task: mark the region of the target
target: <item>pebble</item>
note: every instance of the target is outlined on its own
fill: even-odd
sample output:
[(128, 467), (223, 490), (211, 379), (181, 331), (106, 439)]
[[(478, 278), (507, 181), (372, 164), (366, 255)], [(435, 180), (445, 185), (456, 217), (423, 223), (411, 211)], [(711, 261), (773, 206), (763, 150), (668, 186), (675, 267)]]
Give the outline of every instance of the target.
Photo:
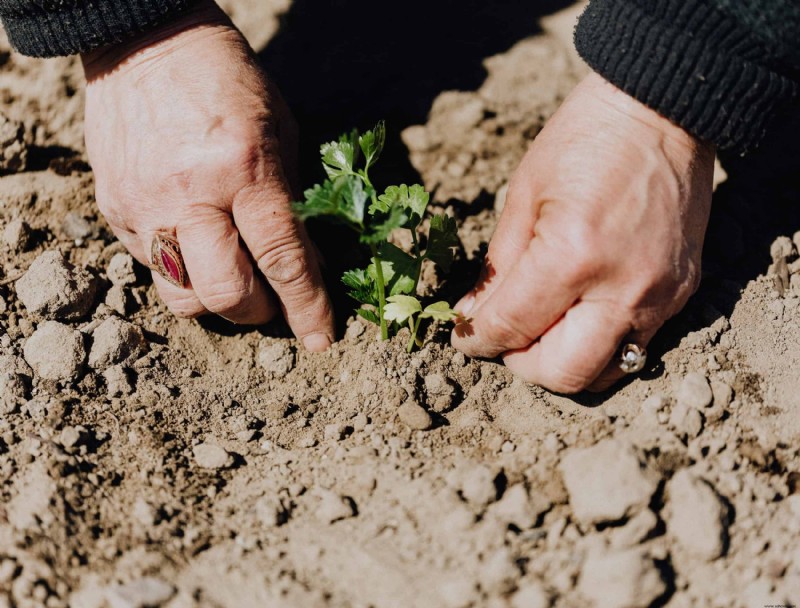
[(3, 232), (3, 241), (12, 251), (17, 252), (25, 251), (30, 245), (32, 238), (32, 232), (30, 226), (23, 219), (14, 219), (7, 224)]
[(269, 496), (263, 496), (256, 502), (254, 507), (256, 516), (264, 527), (272, 528), (280, 526), (287, 522), (289, 518), (289, 510), (280, 498)]
[(684, 402), (679, 402), (671, 411), (669, 419), (669, 425), (675, 429), (681, 437), (695, 438), (702, 432), (703, 426), (703, 417), (699, 410), (695, 407), (688, 405)]
[(87, 239), (96, 233), (96, 228), (93, 223), (83, 216), (73, 211), (65, 215), (60, 227), (61, 232), (66, 238), (77, 241)]
[(677, 400), (678, 404), (701, 409), (711, 404), (713, 399), (713, 393), (708, 381), (704, 375), (697, 372), (689, 372), (683, 379), (677, 391)]
[(770, 254), (774, 262), (780, 259), (784, 259), (792, 256), (795, 252), (794, 242), (787, 236), (778, 236), (773, 242), (770, 247)]
[(726, 407), (730, 404), (733, 398), (733, 390), (731, 386), (725, 382), (717, 380), (711, 382), (711, 388), (713, 396), (713, 402), (715, 406)]
[(507, 488), (500, 500), (493, 504), (490, 509), (490, 513), (506, 525), (511, 524), (522, 530), (533, 528), (536, 524), (539, 516), (551, 506), (550, 501), (543, 497), (536, 501), (532, 501), (528, 491), (523, 483), (518, 483)]
[(427, 430), (433, 427), (433, 420), (430, 414), (413, 399), (408, 400), (402, 405), (397, 410), (400, 421), (408, 427), (415, 430)]
[(510, 608), (550, 608), (551, 604), (551, 598), (540, 582), (525, 582), (518, 587), (517, 591), (510, 597)]
[(346, 430), (346, 425), (341, 423), (332, 423), (326, 425), (324, 429), (324, 437), (331, 440), (338, 441), (342, 440), (345, 436)]
[(86, 434), (79, 429), (73, 426), (65, 426), (62, 430), (59, 436), (59, 443), (65, 448), (73, 448), (79, 444)]
[(668, 401), (665, 395), (661, 394), (655, 394), (648, 397), (642, 404), (642, 411), (649, 413), (656, 413), (662, 411), (667, 405)]
[(296, 357), (294, 351), (287, 341), (283, 340), (271, 342), (264, 341), (258, 351), (258, 361), (260, 366), (269, 374), (274, 377), (284, 377), (295, 368)]
[(16, 410), (17, 406), (26, 400), (29, 394), (27, 383), (22, 375), (9, 370), (4, 369), (0, 374), (0, 414), (9, 414)]
[(635, 547), (649, 537), (652, 532), (657, 528), (659, 521), (656, 515), (649, 509), (645, 509), (633, 517), (622, 527), (615, 530), (612, 537), (612, 545), (617, 548), (622, 548)]
[(39, 377), (48, 380), (70, 381), (80, 374), (86, 358), (86, 351), (82, 334), (63, 324), (55, 321), (47, 321), (42, 323), (25, 343), (23, 350), (25, 360)]
[(107, 292), (104, 302), (106, 305), (120, 315), (125, 316), (130, 308), (131, 298), (126, 288), (121, 285), (113, 285)]
[(666, 520), (668, 533), (688, 552), (708, 562), (723, 555), (726, 549), (728, 533), (727, 528), (727, 510), (712, 485), (697, 476), (688, 469), (683, 469), (674, 475), (667, 485), (667, 493), (669, 497), (669, 514)]
[(136, 280), (133, 257), (129, 254), (120, 252), (115, 254), (109, 262), (107, 269), (107, 275), (112, 284), (116, 286), (123, 286), (135, 284)]
[(125, 584), (109, 587), (106, 592), (106, 600), (111, 608), (159, 608), (173, 597), (176, 591), (172, 585), (160, 579), (152, 577), (144, 577)]
[(140, 327), (112, 315), (102, 322), (93, 332), (93, 341), (89, 356), (89, 365), (95, 369), (104, 369), (110, 366), (141, 357), (146, 351), (146, 341)]
[(201, 468), (212, 469), (222, 469), (231, 467), (234, 461), (233, 456), (222, 447), (208, 443), (200, 443), (193, 447), (193, 454), (195, 461)]
[(103, 371), (103, 375), (106, 385), (107, 395), (110, 397), (126, 396), (131, 394), (134, 389), (133, 383), (127, 370), (121, 365), (112, 365)]
[(466, 501), (476, 507), (482, 508), (493, 502), (497, 499), (497, 488), (495, 482), (498, 474), (488, 467), (484, 465), (480, 465), (469, 466), (461, 471), (461, 494)]
[(593, 608), (647, 608), (658, 598), (665, 593), (667, 588), (653, 560), (640, 549), (605, 552), (593, 552), (588, 555), (582, 567), (578, 585), (579, 592), (592, 603)]
[(424, 387), (426, 395), (426, 403), (434, 412), (443, 412), (451, 408), (456, 394), (456, 388), (452, 382), (442, 374), (428, 374), (424, 380)]
[(96, 288), (96, 280), (84, 269), (75, 267), (67, 261), (59, 251), (50, 249), (37, 257), (25, 273), (16, 283), (16, 289), (19, 299), (30, 313), (47, 319), (75, 320), (85, 315), (93, 304)]
[(353, 517), (356, 515), (356, 510), (355, 505), (352, 499), (348, 497), (340, 495), (330, 490), (323, 489), (318, 492), (320, 501), (315, 512), (317, 519), (325, 523), (331, 524), (337, 521)]
[(559, 466), (568, 494), (573, 513), (578, 521), (584, 525), (618, 521), (646, 507), (658, 485), (657, 475), (645, 468), (633, 446), (621, 440), (606, 439), (591, 447), (573, 449), (568, 452)]

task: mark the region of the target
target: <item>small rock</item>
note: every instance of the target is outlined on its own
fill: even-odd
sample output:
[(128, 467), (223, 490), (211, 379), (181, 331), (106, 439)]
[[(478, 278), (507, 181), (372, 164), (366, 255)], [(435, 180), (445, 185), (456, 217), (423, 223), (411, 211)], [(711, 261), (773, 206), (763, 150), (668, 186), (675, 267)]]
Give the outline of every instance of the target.
[(16, 410), (16, 408), (28, 398), (28, 384), (23, 376), (10, 370), (4, 370), (0, 372), (0, 414), (9, 414)]
[(695, 438), (702, 432), (703, 426), (703, 417), (698, 409), (689, 405), (684, 402), (679, 402), (671, 411), (669, 419), (669, 425), (674, 428), (681, 437)]
[(103, 377), (105, 381), (108, 397), (115, 397), (130, 395), (133, 391), (134, 387), (128, 372), (122, 365), (112, 365), (103, 371)]
[(325, 426), (324, 431), (324, 437), (331, 440), (338, 441), (342, 440), (345, 436), (346, 430), (346, 425), (339, 423), (332, 423)]
[(275, 377), (284, 377), (295, 367), (295, 353), (291, 346), (284, 340), (279, 340), (271, 343), (267, 342), (263, 342), (258, 353), (258, 362), (269, 374)]
[(647, 398), (642, 404), (642, 411), (649, 413), (657, 413), (663, 410), (666, 406), (668, 402), (667, 398), (662, 394), (654, 394)]
[(81, 442), (85, 436), (85, 432), (83, 432), (79, 429), (73, 426), (67, 426), (62, 429), (59, 438), (59, 442), (63, 447), (68, 449), (73, 448)]
[(3, 232), (3, 240), (10, 249), (15, 252), (25, 251), (29, 246), (31, 242), (32, 232), (30, 227), (24, 220), (16, 219), (9, 222), (6, 226)]
[(172, 585), (162, 580), (151, 577), (145, 577), (122, 585), (115, 585), (106, 590), (106, 600), (111, 608), (159, 608), (173, 597), (176, 591)]
[(28, 149), (31, 139), (23, 124), (7, 117), (4, 113), (0, 112), (0, 174), (19, 172), (26, 170), (28, 155)]
[(669, 515), (666, 521), (668, 533), (673, 536), (679, 545), (692, 554), (707, 561), (713, 560), (723, 555), (727, 545), (727, 510), (711, 484), (695, 475), (687, 469), (683, 469), (674, 475), (667, 485), (667, 491), (669, 498)]
[(352, 321), (345, 331), (345, 338), (349, 340), (354, 340), (361, 336), (364, 332), (366, 328), (358, 319)]
[(795, 248), (792, 240), (787, 236), (778, 236), (773, 242), (770, 247), (770, 254), (774, 262), (780, 259), (784, 259), (792, 256), (795, 252)]
[(578, 585), (579, 592), (590, 601), (595, 608), (647, 608), (667, 590), (666, 586), (653, 560), (637, 548), (632, 550), (590, 553), (583, 564)]
[(498, 474), (488, 467), (480, 464), (465, 468), (461, 472), (461, 493), (464, 499), (474, 506), (482, 508), (495, 501), (498, 493), (495, 482)]
[(262, 496), (256, 503), (254, 507), (257, 518), (265, 527), (271, 528), (280, 526), (288, 521), (290, 513), (288, 508), (281, 499), (270, 496)]
[(105, 304), (120, 315), (124, 317), (127, 313), (131, 304), (131, 299), (128, 291), (123, 285), (113, 285), (106, 293)]
[(233, 456), (222, 447), (208, 443), (201, 443), (193, 446), (193, 453), (195, 461), (201, 468), (212, 469), (222, 469), (231, 467), (234, 462)]
[(158, 517), (157, 510), (147, 501), (143, 497), (138, 497), (134, 503), (131, 512), (133, 519), (140, 524), (143, 528), (148, 529), (156, 524)]
[(657, 475), (645, 468), (633, 446), (620, 440), (606, 439), (591, 447), (573, 449), (568, 452), (559, 465), (575, 518), (584, 525), (618, 521), (646, 507), (658, 485)]
[(549, 595), (541, 584), (537, 582), (524, 582), (511, 597), (510, 602), (511, 608), (550, 608), (551, 604), (551, 599)]
[(442, 412), (447, 411), (452, 406), (456, 393), (456, 389), (453, 383), (447, 378), (441, 374), (430, 374), (425, 377), (424, 383), (427, 404), (434, 412)]
[(146, 353), (146, 341), (140, 327), (111, 315), (93, 331), (93, 341), (89, 356), (89, 365), (95, 369), (101, 369), (130, 360), (137, 359)]
[(320, 521), (330, 524), (340, 520), (350, 518), (356, 515), (356, 508), (352, 499), (348, 497), (340, 495), (330, 490), (322, 490), (318, 492), (320, 501), (316, 511), (316, 516)]
[(134, 261), (131, 255), (119, 252), (115, 254), (109, 262), (107, 269), (107, 276), (113, 285), (133, 285), (136, 281), (136, 277), (134, 267)]
[(637, 546), (651, 535), (658, 525), (658, 519), (654, 513), (649, 509), (645, 509), (629, 520), (626, 525), (616, 530), (612, 538), (612, 545), (616, 548), (625, 548)]
[(360, 412), (353, 418), (352, 425), (354, 430), (358, 432), (363, 431), (369, 423), (369, 418), (366, 413)]
[(88, 272), (71, 264), (56, 250), (49, 250), (37, 257), (26, 272), (16, 283), (17, 296), (30, 313), (48, 319), (74, 320), (80, 318), (88, 312), (94, 300), (96, 289), (96, 281)]
[(25, 343), (23, 350), (25, 360), (39, 377), (48, 380), (70, 381), (79, 375), (86, 359), (86, 351), (82, 334), (61, 323), (54, 321), (43, 322)]
[(408, 400), (402, 405), (397, 410), (400, 421), (411, 429), (418, 430), (429, 430), (433, 425), (433, 420), (430, 414), (413, 399)]
[(712, 381), (711, 386), (714, 406), (727, 407), (731, 402), (733, 398), (733, 390), (731, 386), (725, 382), (719, 381)]
[(82, 240), (87, 239), (94, 235), (96, 231), (94, 224), (84, 217), (75, 212), (70, 212), (65, 215), (61, 225), (61, 231), (64, 236), (71, 240)]
[(705, 376), (696, 372), (689, 372), (683, 379), (677, 391), (677, 402), (686, 406), (701, 409), (711, 404), (713, 399), (713, 394), (710, 386)]
[(490, 513), (506, 525), (511, 524), (522, 530), (529, 529), (535, 526), (540, 515), (549, 509), (551, 505), (550, 501), (542, 496), (537, 500), (532, 500), (524, 484), (518, 483), (506, 489), (502, 497), (490, 507)]

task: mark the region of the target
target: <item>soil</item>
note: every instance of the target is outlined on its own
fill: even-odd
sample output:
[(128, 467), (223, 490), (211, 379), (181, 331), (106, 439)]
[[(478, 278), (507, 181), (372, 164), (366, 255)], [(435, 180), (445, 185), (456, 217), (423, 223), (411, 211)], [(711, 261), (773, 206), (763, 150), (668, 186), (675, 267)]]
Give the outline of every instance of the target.
[[(76, 59), (38, 61), (14, 55), (3, 41), (0, 53), (3, 149), (0, 206), (0, 608), (261, 607), (487, 608), (700, 606), (745, 608), (800, 603), (800, 272), (796, 171), (800, 130), (790, 121), (753, 157), (722, 159), (707, 247), (703, 287), (655, 340), (646, 372), (605, 394), (566, 398), (522, 383), (496, 362), (467, 359), (449, 346), (445, 330), (429, 332), (426, 347), (407, 355), (404, 337), (380, 343), (373, 328), (350, 316), (339, 340), (326, 354), (306, 354), (279, 323), (255, 331), (216, 321), (175, 320), (159, 301), (146, 272), (133, 264), (94, 207), (92, 175), (82, 142), (82, 81)], [(439, 205), (455, 214), (460, 224), (461, 258), (443, 291), (454, 298), (473, 281), (502, 203), (503, 185), (534, 135), (585, 70), (569, 46), (577, 6), (530, 24), (530, 34), (487, 54), (481, 82), (429, 96), (427, 121), (401, 111), (386, 116), (409, 149), (403, 153), (395, 130), (395, 172), (417, 171)], [(271, 37), (279, 39), (301, 1), (228, 0), (227, 7), (269, 65)]]

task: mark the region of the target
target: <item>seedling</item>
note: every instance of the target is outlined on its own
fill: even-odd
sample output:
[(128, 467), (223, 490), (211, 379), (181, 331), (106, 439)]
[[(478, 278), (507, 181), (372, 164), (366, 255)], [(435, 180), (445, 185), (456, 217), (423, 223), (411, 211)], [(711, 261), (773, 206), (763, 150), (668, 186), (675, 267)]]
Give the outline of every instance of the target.
[[(329, 179), (305, 191), (304, 201), (294, 204), (295, 213), (302, 220), (317, 217), (346, 225), (359, 234), (359, 240), (370, 248), (371, 262), (366, 268), (347, 271), (342, 278), (350, 296), (362, 305), (356, 312), (363, 318), (378, 325), (383, 340), (407, 323), (412, 333), (406, 350), (410, 352), (415, 344), (422, 346), (417, 336), (422, 319), (445, 322), (455, 320), (457, 316), (447, 302), (439, 301), (424, 307), (416, 296), (423, 261), (429, 259), (445, 272), (449, 271), (453, 258), (453, 249), (458, 243), (455, 220), (444, 214), (431, 215), (427, 236), (420, 229), (431, 196), (421, 185), (392, 185), (379, 194), (369, 177), (369, 171), (379, 158), (385, 142), (385, 129), (382, 121), (373, 129), (360, 135), (356, 130), (342, 136), (339, 140), (321, 145), (322, 165)], [(397, 229), (410, 230), (413, 251), (409, 254), (388, 241), (390, 234)]]

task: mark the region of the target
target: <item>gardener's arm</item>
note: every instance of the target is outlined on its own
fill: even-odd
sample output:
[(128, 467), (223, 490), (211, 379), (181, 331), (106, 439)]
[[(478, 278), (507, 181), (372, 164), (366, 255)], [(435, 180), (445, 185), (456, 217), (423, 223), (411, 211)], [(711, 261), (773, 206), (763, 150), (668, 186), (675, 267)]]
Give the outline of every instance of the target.
[(293, 154), (292, 121), (278, 93), (266, 80), (243, 37), (212, 0), (106, 0), (44, 3), (38, 0), (6, 0), (0, 3), (0, 14), (13, 45), (23, 53), (43, 57), (81, 52), (87, 79), (85, 131), (88, 154), (94, 170), (98, 205), (117, 236), (140, 262), (147, 264), (154, 234), (168, 233), (178, 239), (190, 282), (184, 288), (176, 287), (154, 272), (154, 282), (169, 307), (181, 317), (213, 312), (239, 323), (264, 323), (282, 309), (295, 334), (312, 350), (325, 350), (333, 338), (333, 316), (312, 246), (289, 208), (292, 198), (283, 166)]
[(744, 152), (758, 143), (776, 110), (796, 98), (800, 50), (800, 7), (795, 0), (593, 0), (576, 29), (576, 46), (595, 72), (579, 85), (539, 135), (511, 180), (503, 214), (489, 249), (484, 275), (476, 288), (458, 305), (473, 321), (454, 332), (453, 344), (471, 355), (502, 356), (509, 367), (525, 379), (559, 392), (606, 388), (622, 375), (613, 358), (622, 342), (646, 344), (663, 323), (682, 308), (699, 283), (701, 250), (709, 214), (715, 146)]

